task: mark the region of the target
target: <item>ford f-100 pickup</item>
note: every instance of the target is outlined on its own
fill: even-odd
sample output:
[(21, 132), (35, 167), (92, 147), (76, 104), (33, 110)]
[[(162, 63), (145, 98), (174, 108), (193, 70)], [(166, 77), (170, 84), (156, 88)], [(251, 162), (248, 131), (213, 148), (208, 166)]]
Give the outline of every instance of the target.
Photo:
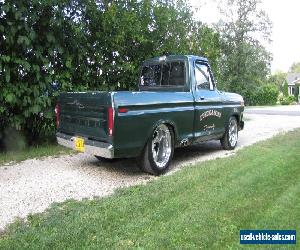
[(209, 140), (218, 139), (226, 150), (234, 149), (237, 145), (238, 133), (244, 126), (243, 118), (244, 104), (243, 97), (237, 94), (222, 92), (217, 89), (211, 68), (206, 58), (189, 55), (185, 56), (177, 55), (153, 58), (142, 63), (139, 81), (139, 91), (125, 91), (105, 92), (101, 91), (87, 92), (61, 93), (56, 106), (57, 140), (59, 144), (94, 155), (98, 158), (121, 158), (136, 157), (142, 170), (155, 175), (163, 173), (168, 169), (176, 147), (186, 146)]

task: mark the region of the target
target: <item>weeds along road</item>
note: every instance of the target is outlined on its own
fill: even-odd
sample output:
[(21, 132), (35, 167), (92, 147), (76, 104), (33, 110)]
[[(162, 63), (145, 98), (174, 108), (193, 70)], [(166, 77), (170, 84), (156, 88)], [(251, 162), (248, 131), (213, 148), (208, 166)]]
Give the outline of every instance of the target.
[[(86, 198), (101, 197), (110, 195), (118, 188), (144, 183), (155, 178), (160, 178), (148, 175), (141, 172), (133, 159), (118, 160), (110, 163), (106, 162), (101, 162), (92, 156), (80, 154), (70, 156), (50, 157), (39, 159), (31, 159), (13, 165), (5, 166), (0, 166), (0, 230), (13, 221), (17, 217), (24, 218), (31, 213), (41, 212), (48, 208), (53, 202), (62, 202), (68, 199), (73, 199), (80, 200)], [(300, 126), (300, 116), (247, 114), (246, 110), (245, 129), (240, 132), (237, 150), (233, 151), (223, 151), (218, 140), (196, 146), (179, 149), (175, 151), (174, 159), (170, 168), (169, 174), (173, 173), (185, 166), (206, 160), (229, 156), (235, 153), (239, 149), (257, 142), (271, 137), (278, 133), (288, 131)]]

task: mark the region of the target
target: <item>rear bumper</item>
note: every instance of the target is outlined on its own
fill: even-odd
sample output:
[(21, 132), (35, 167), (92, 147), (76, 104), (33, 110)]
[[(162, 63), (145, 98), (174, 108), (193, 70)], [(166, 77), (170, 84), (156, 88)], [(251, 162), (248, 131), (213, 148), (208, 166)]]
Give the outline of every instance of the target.
[[(112, 145), (108, 143), (101, 142), (92, 140), (85, 138), (84, 139), (85, 148), (84, 152), (89, 154), (111, 159), (114, 158), (114, 149)], [(63, 133), (57, 132), (59, 133), (56, 133), (57, 142), (61, 145), (75, 150), (74, 143), (75, 136), (71, 136)]]

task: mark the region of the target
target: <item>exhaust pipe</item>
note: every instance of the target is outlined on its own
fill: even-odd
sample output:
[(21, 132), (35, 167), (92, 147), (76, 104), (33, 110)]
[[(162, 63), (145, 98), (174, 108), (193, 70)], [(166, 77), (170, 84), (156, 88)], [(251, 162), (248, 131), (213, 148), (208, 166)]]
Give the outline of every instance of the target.
[(186, 138), (184, 139), (180, 142), (180, 145), (184, 147), (184, 146), (188, 146), (188, 139)]

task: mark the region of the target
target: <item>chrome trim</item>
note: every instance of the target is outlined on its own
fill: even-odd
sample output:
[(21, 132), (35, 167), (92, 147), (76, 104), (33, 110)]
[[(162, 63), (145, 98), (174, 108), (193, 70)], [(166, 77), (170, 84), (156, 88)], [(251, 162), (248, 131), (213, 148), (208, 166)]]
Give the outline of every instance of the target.
[(229, 142), (231, 147), (235, 147), (236, 143), (237, 145), (238, 135), (238, 127), (236, 119), (232, 119), (231, 121), (230, 119), (229, 130)]
[[(112, 145), (108, 143), (101, 142), (88, 139), (83, 137), (85, 141), (85, 149), (84, 153), (85, 153), (111, 159), (114, 158), (114, 149)], [(74, 145), (74, 140), (76, 136), (72, 136), (58, 132), (56, 135), (57, 140), (58, 144), (75, 150)]]

